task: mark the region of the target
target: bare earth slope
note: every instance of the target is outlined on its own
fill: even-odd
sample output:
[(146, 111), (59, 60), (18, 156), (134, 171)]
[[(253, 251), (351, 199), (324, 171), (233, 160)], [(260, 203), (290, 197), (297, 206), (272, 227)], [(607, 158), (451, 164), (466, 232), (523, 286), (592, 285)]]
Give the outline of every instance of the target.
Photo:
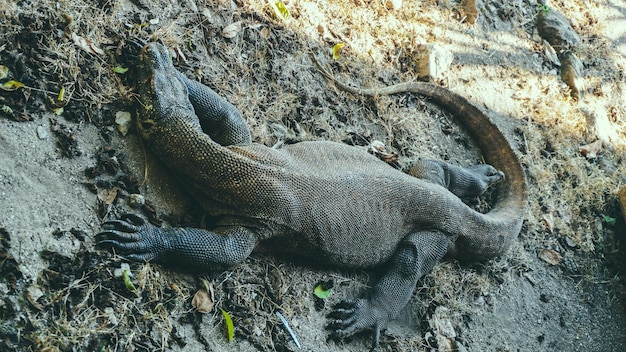
[[(358, 336), (343, 345), (326, 341), (325, 316), (340, 298), (364, 292), (380, 273), (339, 271), (295, 258), (258, 254), (230, 272), (194, 274), (172, 271), (153, 265), (130, 264), (134, 293), (115, 272), (125, 261), (93, 246), (102, 219), (131, 211), (170, 225), (201, 226), (210, 222), (150, 153), (145, 152), (133, 127), (125, 137), (117, 129), (116, 114), (133, 111), (135, 101), (122, 69), (132, 66), (123, 39), (162, 40), (172, 51), (175, 63), (184, 73), (209, 85), (240, 109), (251, 127), (254, 140), (266, 144), (323, 139), (364, 146), (377, 139), (397, 150), (404, 166), (422, 154), (467, 166), (481, 161), (474, 145), (452, 119), (421, 97), (410, 95), (364, 98), (337, 91), (316, 70), (308, 55), (309, 48), (328, 61), (342, 80), (371, 88), (415, 79), (416, 47), (430, 43), (453, 53), (452, 65), (437, 81), (487, 111), (517, 149), (529, 179), (530, 209), (518, 241), (506, 255), (488, 263), (462, 266), (454, 262), (443, 263), (419, 283), (403, 315), (381, 338), (381, 350), (552, 351), (626, 351), (625, 227), (615, 193), (626, 183), (626, 5), (621, 1), (555, 1), (548, 5), (568, 18), (582, 40), (576, 53), (584, 65), (582, 97), (575, 102), (560, 77), (555, 53), (537, 36), (533, 20), (540, 7), (532, 0), (505, 5), (498, 1), (482, 1), (475, 25), (465, 23), (462, 7), (457, 1), (405, 1), (400, 10), (388, 10), (378, 1), (286, 1), (291, 16), (285, 22), (265, 1), (0, 1), (0, 85), (13, 79), (28, 86), (12, 91), (0, 90), (0, 350), (36, 351), (106, 350), (115, 351), (294, 350), (298, 349), (275, 313), (279, 310), (286, 318), (305, 351), (368, 350), (369, 335)], [(206, 314), (197, 312), (190, 302), (205, 281), (214, 291), (215, 308)], [(315, 285), (332, 280), (334, 293), (324, 302), (313, 295)], [(229, 312), (235, 327), (234, 341), (228, 342), (221, 310)], [(584, 156), (578, 148), (601, 139), (603, 145), (594, 157)], [(331, 48), (344, 42), (336, 60), (331, 59)], [(147, 201), (143, 206), (134, 204), (138, 193)], [(487, 206), (488, 198), (474, 202), (479, 209)]]

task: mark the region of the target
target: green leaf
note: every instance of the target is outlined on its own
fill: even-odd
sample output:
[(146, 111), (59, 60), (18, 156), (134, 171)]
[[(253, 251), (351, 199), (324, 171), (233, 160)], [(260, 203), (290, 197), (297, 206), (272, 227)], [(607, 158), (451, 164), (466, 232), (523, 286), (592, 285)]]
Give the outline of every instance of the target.
[(26, 86), (21, 82), (11, 80), (4, 83), (0, 86), (0, 88), (6, 91), (14, 91), (20, 88), (22, 88)]
[(319, 298), (321, 299), (325, 299), (330, 296), (330, 295), (332, 292), (332, 288), (328, 289), (329, 290), (324, 290), (323, 286), (320, 284), (321, 285), (317, 285), (314, 290), (314, 294)]
[(339, 59), (340, 55), (339, 54), (340, 49), (344, 47), (345, 44), (343, 43), (339, 43), (335, 45), (334, 45), (332, 49), (332, 56), (333, 60), (335, 60)]
[(54, 108), (52, 109), (54, 113), (58, 116), (62, 115), (63, 111), (64, 113), (64, 108), (62, 107), (57, 107), (59, 108)]
[(9, 68), (7, 66), (1, 65), (0, 66), (0, 79), (3, 79), (7, 77), (8, 76)]
[(13, 113), (13, 112), (12, 108), (6, 105), (2, 105), (2, 107), (0, 109), (3, 112), (8, 115), (12, 115)]
[(616, 218), (611, 217), (607, 215), (603, 215), (603, 220), (609, 225), (615, 225), (616, 221)]
[(63, 102), (64, 100), (65, 88), (63, 87), (62, 86), (58, 94), (57, 99), (58, 102)]
[(232, 341), (234, 337), (234, 325), (232, 320), (229, 314), (224, 310), (220, 308), (225, 320), (227, 329), (227, 335), (229, 344)]
[(290, 17), (290, 14), (289, 10), (282, 1), (273, 1), (269, 3), (273, 10), (276, 17), (284, 21), (288, 21)]
[(129, 291), (135, 294), (137, 294), (137, 292), (136, 288), (132, 282), (130, 278), (130, 271), (126, 269), (124, 269), (122, 273), (123, 280), (126, 288)]
[(114, 66), (113, 71), (119, 74), (125, 74), (129, 69), (130, 68), (125, 68), (119, 65), (115, 67)]

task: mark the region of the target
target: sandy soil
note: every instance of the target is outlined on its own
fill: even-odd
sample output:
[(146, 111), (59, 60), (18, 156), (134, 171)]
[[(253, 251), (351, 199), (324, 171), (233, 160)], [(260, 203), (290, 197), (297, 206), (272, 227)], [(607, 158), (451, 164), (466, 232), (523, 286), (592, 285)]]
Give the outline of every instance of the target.
[[(535, 0), (480, 2), (476, 24), (467, 23), (463, 6), (456, 1), (405, 1), (399, 10), (389, 10), (379, 1), (287, 1), (290, 17), (284, 21), (263, 1), (0, 1), (0, 75), (6, 66), (0, 85), (13, 80), (26, 85), (13, 91), (0, 90), (0, 351), (114, 351), (297, 350), (275, 312), (283, 313), (305, 351), (368, 350), (370, 334), (361, 334), (344, 343), (326, 342), (325, 316), (341, 298), (362, 294), (380, 273), (336, 270), (296, 258), (257, 254), (227, 273), (184, 273), (155, 265), (130, 263), (132, 293), (116, 273), (125, 260), (95, 247), (94, 234), (99, 231), (101, 221), (130, 211), (168, 225), (202, 226), (205, 215), (141, 143), (133, 127), (125, 137), (117, 129), (116, 114), (133, 111), (134, 98), (128, 75), (119, 70), (134, 65), (124, 41), (129, 38), (164, 41), (182, 71), (210, 86), (239, 107), (252, 128), (254, 141), (266, 144), (324, 139), (364, 146), (377, 139), (397, 151), (404, 166), (419, 156), (442, 158), (465, 166), (481, 162), (478, 152), (451, 117), (419, 96), (407, 95), (370, 99), (339, 92), (316, 71), (309, 52), (326, 61), (339, 77), (358, 86), (381, 86), (415, 79), (415, 51), (422, 44), (433, 44), (453, 54), (453, 64), (434, 81), (464, 96), (486, 112), (500, 126), (515, 147), (528, 174), (531, 206), (518, 241), (505, 256), (487, 263), (465, 266), (445, 261), (418, 283), (413, 297), (399, 319), (381, 337), (381, 350), (538, 351), (626, 351), (625, 226), (615, 193), (626, 183), (626, 75), (626, 5), (620, 0), (551, 2), (550, 8), (565, 15), (582, 40), (575, 52), (583, 63), (581, 98), (573, 100), (561, 79), (555, 52), (537, 33), (533, 19), (541, 9)], [(205, 314), (195, 311), (190, 300), (205, 282), (214, 289), (215, 309)], [(317, 283), (333, 280), (333, 294), (324, 302), (312, 294)], [(218, 307), (230, 313), (235, 327), (234, 341), (227, 342), (224, 319)], [(601, 139), (597, 157), (585, 157), (579, 148)], [(146, 198), (145, 206), (131, 206), (132, 193)], [(331, 59), (331, 48), (344, 42), (336, 60)]]

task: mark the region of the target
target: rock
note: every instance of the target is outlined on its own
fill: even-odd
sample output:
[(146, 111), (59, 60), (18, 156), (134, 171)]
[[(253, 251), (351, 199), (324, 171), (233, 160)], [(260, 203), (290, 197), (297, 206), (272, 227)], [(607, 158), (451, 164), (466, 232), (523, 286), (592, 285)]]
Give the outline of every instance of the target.
[(561, 242), (564, 247), (571, 250), (578, 249), (578, 246), (575, 241), (568, 236), (563, 236), (565, 237), (561, 237)]
[(576, 48), (580, 43), (580, 38), (571, 26), (566, 18), (561, 14), (552, 9), (543, 6), (536, 18), (536, 25), (539, 35), (558, 51), (568, 50)]
[(131, 119), (131, 115), (129, 112), (121, 111), (116, 112), (115, 121), (118, 131), (124, 136), (126, 136), (130, 128)]
[(543, 260), (545, 262), (550, 264), (551, 265), (556, 265), (560, 264), (563, 258), (562, 257), (559, 253), (553, 250), (549, 249), (542, 249), (538, 254), (539, 259)]
[(453, 54), (448, 50), (441, 46), (430, 44), (420, 44), (416, 49), (413, 57), (416, 70), (419, 79), (423, 79), (432, 80), (442, 78), (444, 72), (448, 70), (454, 58)]
[(569, 51), (567, 51), (558, 56), (561, 62), (561, 77), (564, 83), (568, 85), (570, 89), (570, 94), (572, 98), (579, 100), (581, 96), (581, 92), (583, 87), (583, 82), (582, 75), (583, 65), (576, 55)]
[(476, 0), (461, 0), (461, 6), (467, 23), (472, 24), (476, 23), (475, 22), (478, 17), (478, 11), (477, 7)]

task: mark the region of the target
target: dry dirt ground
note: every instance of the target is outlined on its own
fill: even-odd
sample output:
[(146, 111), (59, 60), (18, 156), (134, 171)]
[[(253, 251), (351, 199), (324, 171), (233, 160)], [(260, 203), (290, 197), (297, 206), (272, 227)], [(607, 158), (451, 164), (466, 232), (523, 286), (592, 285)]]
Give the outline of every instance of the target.
[[(377, 139), (397, 151), (404, 166), (420, 156), (443, 158), (465, 166), (481, 161), (475, 147), (449, 116), (421, 97), (409, 94), (371, 99), (339, 92), (318, 73), (309, 55), (312, 51), (345, 81), (371, 88), (415, 79), (415, 49), (429, 43), (453, 53), (452, 66), (434, 81), (462, 95), (487, 112), (513, 143), (528, 174), (531, 206), (517, 243), (502, 257), (487, 263), (465, 266), (445, 261), (418, 283), (414, 295), (401, 317), (381, 336), (381, 350), (415, 351), (456, 349), (462, 351), (626, 351), (625, 228), (615, 193), (626, 183), (625, 151), (626, 123), (626, 3), (620, 0), (553, 1), (548, 7), (562, 13), (582, 39), (576, 53), (583, 63), (583, 95), (575, 101), (562, 81), (553, 50), (536, 33), (534, 18), (541, 9), (536, 0), (480, 1), (477, 21), (470, 25), (458, 0), (405, 0), (401, 8), (390, 11), (379, 0), (286, 1), (290, 16), (286, 21), (266, 1), (132, 0), (115, 1), (93, 0), (0, 0), (0, 64), (1, 84), (14, 80), (26, 86), (0, 93), (0, 351), (129, 351), (294, 350), (298, 349), (275, 313), (283, 313), (305, 351), (368, 350), (370, 335), (361, 333), (347, 342), (326, 342), (325, 317), (332, 304), (345, 297), (362, 294), (378, 275), (378, 271), (341, 271), (300, 259), (257, 254), (229, 272), (192, 274), (146, 264), (130, 263), (132, 292), (119, 274), (124, 259), (94, 247), (94, 236), (103, 220), (131, 211), (169, 225), (204, 226), (204, 214), (142, 145), (133, 127), (125, 137), (117, 129), (116, 116), (132, 111), (135, 101), (128, 77), (134, 67), (125, 39), (160, 40), (168, 46), (179, 69), (215, 89), (241, 109), (257, 142), (267, 144), (325, 139), (363, 146)], [(210, 313), (199, 313), (191, 305), (192, 296), (206, 283), (213, 288), (215, 307)], [(332, 281), (332, 296), (322, 301), (312, 294), (317, 283)], [(218, 307), (231, 314), (235, 331), (234, 340), (228, 343), (223, 315)], [(601, 139), (602, 145), (596, 156), (584, 156), (578, 148)], [(131, 207), (131, 193), (145, 196), (146, 205)], [(332, 47), (344, 43), (337, 59), (330, 58)]]

